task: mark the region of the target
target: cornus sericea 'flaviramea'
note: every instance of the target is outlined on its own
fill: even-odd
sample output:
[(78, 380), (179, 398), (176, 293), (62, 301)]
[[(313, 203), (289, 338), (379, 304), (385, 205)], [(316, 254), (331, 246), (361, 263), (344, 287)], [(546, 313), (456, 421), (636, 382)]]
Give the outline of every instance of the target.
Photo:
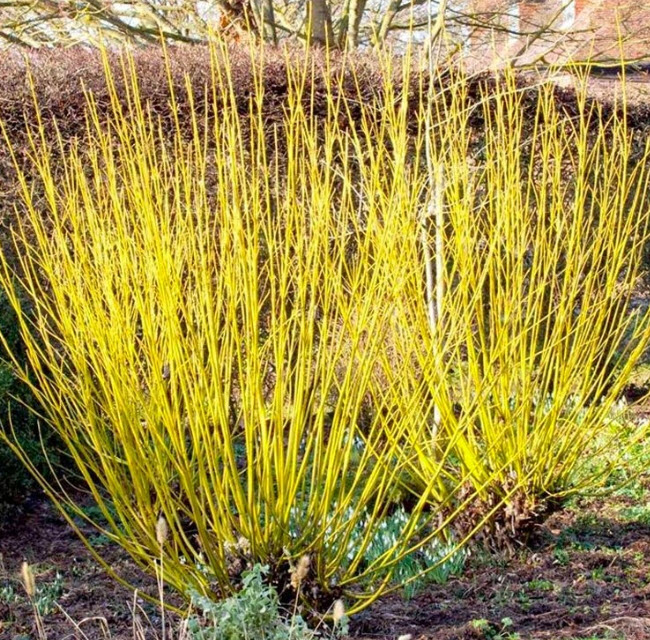
[[(294, 595), (289, 568), (310, 557), (298, 592), (327, 608), (343, 595), (352, 614), (393, 586), (396, 567), (410, 553), (440, 539), (444, 564), (491, 513), (478, 513), (463, 537), (447, 533), (478, 494), (508, 499), (518, 486), (568, 475), (568, 464), (593, 437), (603, 403), (587, 403), (586, 397), (601, 397), (610, 361), (597, 342), (608, 330), (612, 343), (625, 334), (632, 362), (647, 328), (611, 312), (633, 282), (645, 226), (643, 170), (628, 170), (628, 136), (619, 122), (589, 140), (586, 124), (563, 129), (543, 90), (530, 154), (545, 161), (524, 163), (521, 105), (512, 87), (484, 99), (498, 115), (488, 120), (482, 153), (473, 172), (465, 161), (471, 137), (463, 79), (416, 106), (392, 84), (397, 70), (384, 61), (381, 109), (344, 94), (342, 80), (326, 80), (327, 113), (318, 119), (309, 113), (312, 67), (287, 69), (289, 90), (283, 125), (266, 126), (261, 65), (247, 114), (236, 103), (225, 50), (216, 51), (205, 119), (194, 116), (189, 133), (172, 117), (171, 132), (142, 106), (134, 72), (125, 62), (122, 102), (107, 70), (113, 105), (102, 115), (89, 95), (88, 136), (78, 143), (49, 139), (40, 120), (31, 139), (34, 180), (17, 165), (23, 200), (13, 238), (18, 261), (4, 257), (0, 279), (15, 310), (29, 361), (18, 373), (32, 387), (44, 421), (59, 433), (108, 523), (94, 523), (150, 571), (158, 567), (172, 586), (224, 596), (237, 588), (247, 566), (269, 564), (274, 582)], [(446, 206), (441, 274), (445, 284), (435, 331), (430, 323), (425, 244), (431, 232), (425, 213), (434, 196)], [(413, 486), (417, 491), (396, 534), (377, 550), (377, 530)], [(434, 136), (444, 198), (423, 170), (427, 137)], [(39, 478), (59, 506), (85, 516), (63, 488)], [(572, 152), (574, 181), (565, 189), (561, 180), (561, 159)], [(571, 402), (579, 404), (586, 435), (567, 428), (578, 415)], [(436, 119), (423, 117), (434, 106)]]
[[(447, 100), (434, 101), (435, 119), (427, 123), (434, 166), (443, 168), (438, 193), (428, 192), (435, 211), (426, 211), (423, 221), (425, 250), (417, 255), (418, 237), (422, 243), (422, 227), (396, 239), (397, 253), (413, 252), (410, 263), (422, 266), (403, 275), (405, 304), (397, 305), (399, 316), (393, 331), (399, 356), (385, 368), (387, 384), (399, 383), (389, 405), (397, 411), (419, 393), (424, 414), (420, 429), (403, 431), (404, 438), (417, 452), (411, 463), (413, 486), (419, 491), (452, 449), (470, 484), (477, 488), (485, 504), (516, 486), (520, 501), (510, 503), (504, 514), (512, 520), (538, 508), (540, 501), (602, 486), (633, 443), (645, 436), (645, 428), (631, 429), (626, 420), (611, 420), (620, 410), (619, 398), (629, 376), (648, 344), (650, 326), (643, 305), (633, 305), (641, 274), (643, 251), (648, 239), (648, 147), (635, 141), (623, 115), (608, 115), (586, 99), (585, 85), (576, 82), (578, 113), (570, 119), (557, 104), (552, 84), (536, 89), (533, 113), (524, 91), (518, 90), (512, 77), (505, 76), (477, 103), (469, 98), (462, 78), (454, 84)], [(422, 287), (422, 272), (432, 267), (426, 255), (437, 257), (435, 278), (428, 290)], [(473, 142), (470, 121), (479, 117), (484, 122), (483, 135)], [(435, 207), (442, 207), (443, 227), (436, 226)], [(597, 470), (589, 460), (595, 457), (604, 462)]]
[[(23, 197), (20, 219), (13, 231), (16, 265), (5, 254), (0, 279), (14, 307), (28, 355), (28, 366), (17, 370), (34, 390), (44, 421), (59, 433), (108, 524), (94, 523), (142, 564), (182, 591), (203, 590), (220, 598), (238, 587), (243, 571), (257, 563), (268, 564), (279, 589), (300, 585), (300, 596), (329, 605), (345, 595), (351, 614), (393, 586), (394, 568), (410, 553), (443, 536), (461, 508), (453, 499), (462, 483), (450, 459), (428, 473), (424, 491), (384, 549), (377, 549), (376, 533), (401, 493), (399, 478), (414, 462), (393, 430), (417, 432), (425, 415), (417, 399), (382, 412), (400, 384), (388, 382), (382, 372), (388, 362), (399, 361), (391, 332), (404, 301), (400, 292), (420, 266), (393, 239), (409, 231), (421, 207), (422, 183), (409, 136), (406, 99), (389, 99), (392, 70), (386, 70), (386, 109), (368, 109), (352, 131), (341, 125), (358, 99), (343, 101), (335, 79), (327, 86), (328, 116), (316, 120), (304, 105), (313, 69), (289, 67), (285, 123), (269, 130), (264, 119), (263, 83), (257, 77), (248, 113), (242, 115), (236, 103), (225, 51), (215, 52), (212, 96), (205, 98), (213, 118), (194, 118), (189, 134), (176, 121), (170, 132), (140, 104), (136, 75), (125, 58), (122, 103), (107, 68), (112, 104), (102, 115), (89, 95), (87, 137), (77, 143), (47, 137), (41, 119), (35, 125), (32, 141), (33, 180), (17, 166)], [(74, 526), (70, 512), (88, 518), (62, 487), (39, 478)], [(304, 577), (286, 570), (303, 556), (311, 558)]]

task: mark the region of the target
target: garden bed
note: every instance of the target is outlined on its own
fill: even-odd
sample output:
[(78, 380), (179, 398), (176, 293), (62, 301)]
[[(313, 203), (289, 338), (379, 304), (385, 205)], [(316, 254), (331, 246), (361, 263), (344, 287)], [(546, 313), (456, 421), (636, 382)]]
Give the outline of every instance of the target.
[[(442, 585), (427, 585), (409, 602), (397, 594), (385, 598), (351, 620), (352, 637), (385, 640), (411, 633), (414, 639), (459, 640), (473, 638), (527, 639), (584, 638), (612, 638), (634, 640), (648, 637), (650, 629), (650, 475), (646, 475), (634, 484), (605, 499), (582, 499), (555, 514), (540, 527), (530, 548), (520, 550), (514, 558), (475, 551), (463, 576)], [(107, 576), (80, 541), (44, 498), (34, 497), (27, 510), (0, 538), (4, 568), (0, 581), (0, 638), (25, 638), (34, 631), (31, 609), (17, 580), (21, 562), (26, 559), (36, 567), (37, 580), (46, 596), (57, 601), (73, 620), (104, 617), (114, 640), (132, 640), (133, 592)], [(155, 593), (155, 580), (142, 574), (119, 548), (95, 540), (119, 574), (146, 592)], [(61, 639), (74, 631), (61, 612), (53, 611), (44, 617), (49, 638)], [(87, 622), (83, 627), (90, 639), (103, 638), (99, 623)], [(160, 616), (154, 605), (140, 602), (155, 628)]]

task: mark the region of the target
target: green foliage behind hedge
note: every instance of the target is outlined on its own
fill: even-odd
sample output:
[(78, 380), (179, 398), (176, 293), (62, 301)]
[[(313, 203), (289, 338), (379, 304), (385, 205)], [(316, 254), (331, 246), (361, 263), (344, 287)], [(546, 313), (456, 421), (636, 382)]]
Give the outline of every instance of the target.
[[(43, 450), (44, 444), (51, 462), (56, 462), (58, 458), (50, 430), (43, 434), (44, 440), (42, 446), (36, 417), (21, 403), (30, 404), (33, 400), (28, 389), (17, 379), (8, 363), (4, 361), (5, 354), (0, 352), (0, 397), (0, 429), (14, 429), (21, 446), (24, 447), (41, 472), (47, 473), (48, 465)], [(8, 524), (24, 504), (27, 497), (37, 488), (37, 484), (27, 469), (4, 443), (0, 442), (0, 529)], [(7, 303), (4, 292), (0, 296), (0, 330), (6, 337), (13, 352), (23, 356), (23, 347), (18, 331), (14, 313)]]

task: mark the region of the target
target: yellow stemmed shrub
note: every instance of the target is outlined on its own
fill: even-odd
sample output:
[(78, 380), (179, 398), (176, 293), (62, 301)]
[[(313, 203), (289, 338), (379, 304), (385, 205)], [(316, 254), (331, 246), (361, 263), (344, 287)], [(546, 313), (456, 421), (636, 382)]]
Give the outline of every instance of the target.
[[(459, 512), (453, 498), (462, 484), (450, 462), (429, 470), (423, 492), (392, 537), (383, 536), (382, 522), (398, 507), (402, 474), (411, 462), (402, 440), (391, 431), (416, 432), (426, 415), (417, 401), (383, 412), (396, 388), (382, 373), (388, 361), (397, 361), (392, 331), (403, 301), (396, 277), (418, 268), (393, 240), (407, 234), (421, 207), (422, 178), (410, 154), (406, 102), (375, 112), (352, 133), (342, 125), (349, 106), (329, 82), (328, 116), (314, 119), (309, 104), (310, 65), (286, 73), (290, 88), (284, 123), (269, 127), (265, 120), (262, 75), (257, 75), (248, 112), (239, 112), (224, 50), (215, 50), (214, 93), (191, 98), (212, 105), (213, 118), (194, 117), (191, 135), (152, 116), (138, 96), (138, 81), (127, 59), (121, 72), (127, 104), (121, 103), (107, 64), (112, 106), (100, 111), (89, 94), (87, 136), (77, 141), (50, 140), (39, 122), (32, 137), (32, 162), (38, 176), (34, 184), (19, 169), (23, 201), (13, 236), (17, 267), (4, 257), (1, 280), (16, 314), (29, 359), (26, 367), (15, 366), (34, 391), (44, 422), (58, 433), (105, 520), (91, 522), (149, 571), (159, 562), (164, 580), (184, 593), (191, 588), (219, 598), (237, 588), (242, 571), (254, 562), (267, 563), (280, 590), (296, 590), (316, 602), (348, 597), (352, 613), (394, 585), (394, 568), (410, 553), (439, 542), (442, 550), (430, 569), (450, 556), (449, 528)], [(39, 478), (71, 523), (89, 516), (64, 487)], [(309, 570), (299, 585), (292, 584), (298, 560), (309, 557)], [(166, 523), (163, 543), (155, 535), (160, 522)], [(30, 461), (14, 442), (14, 448), (28, 466)]]
[[(642, 252), (648, 240), (648, 145), (636, 142), (626, 124), (624, 109), (610, 115), (587, 100), (585, 84), (577, 81), (577, 114), (564, 112), (550, 83), (535, 89), (536, 106), (531, 110), (529, 96), (507, 74), (476, 99), (469, 100), (466, 79), (456, 78), (447, 100), (434, 100), (434, 116), (427, 124), (434, 167), (443, 166), (438, 193), (427, 194), (434, 210), (423, 220), (424, 234), (414, 226), (399, 252), (410, 252), (421, 268), (412, 270), (401, 309), (399, 351), (404, 368), (386, 367), (387, 375), (397, 370), (409, 392), (394, 395), (393, 406), (405, 406), (411, 393), (425, 381), (423, 396), (430, 399), (429, 416), (419, 430), (406, 432), (405, 439), (419, 453), (411, 468), (416, 488), (429, 481), (451, 441), (456, 460), (480, 495), (472, 517), (514, 488), (502, 514), (512, 531), (551, 501), (560, 501), (571, 493), (601, 488), (635, 442), (644, 437), (645, 428), (632, 429), (619, 402), (625, 383), (647, 348), (650, 331), (647, 313), (634, 297), (643, 276)], [(422, 288), (422, 275), (437, 255), (441, 257), (432, 289)], [(442, 207), (443, 230), (435, 225), (436, 206)], [(429, 248), (429, 263), (426, 250), (416, 256), (416, 247), (424, 242)], [(436, 315), (433, 324), (427, 314), (431, 302)], [(475, 133), (477, 120), (483, 122), (478, 139)]]
[[(630, 138), (621, 119), (607, 122), (584, 110), (572, 124), (559, 117), (550, 90), (541, 89), (534, 123), (526, 120), (518, 91), (507, 82), (478, 102), (469, 100), (467, 79), (453, 76), (416, 100), (392, 83), (400, 70), (384, 60), (382, 106), (348, 95), (344, 76), (326, 75), (327, 113), (315, 117), (311, 63), (287, 65), (288, 96), (282, 123), (266, 121), (262, 51), (247, 110), (237, 103), (226, 49), (215, 45), (212, 84), (203, 96), (190, 96), (197, 107), (189, 133), (177, 119), (173, 91), (168, 120), (157, 119), (141, 102), (135, 70), (123, 57), (121, 100), (107, 62), (111, 106), (100, 109), (89, 94), (87, 134), (76, 141), (49, 138), (41, 121), (32, 129), (30, 173), (17, 169), (23, 192), (13, 236), (16, 260), (3, 256), (0, 281), (15, 311), (29, 364), (14, 366), (34, 392), (43, 423), (57, 431), (104, 518), (91, 523), (175, 588), (223, 598), (239, 586), (242, 572), (253, 563), (268, 564), (284, 598), (297, 595), (325, 607), (343, 595), (352, 614), (404, 579), (398, 567), (410, 553), (429, 553), (428, 572), (447, 561), (504, 502), (568, 491), (586, 446), (611, 448), (613, 440), (596, 438), (648, 336), (647, 322), (626, 313), (647, 231), (645, 164), (630, 166)], [(63, 485), (38, 478), (72, 524), (89, 516)], [(476, 144), (470, 124), (482, 107), (485, 126)], [(14, 450), (36, 475), (38, 471), (6, 432)], [(410, 61), (405, 60), (402, 86), (409, 87)]]

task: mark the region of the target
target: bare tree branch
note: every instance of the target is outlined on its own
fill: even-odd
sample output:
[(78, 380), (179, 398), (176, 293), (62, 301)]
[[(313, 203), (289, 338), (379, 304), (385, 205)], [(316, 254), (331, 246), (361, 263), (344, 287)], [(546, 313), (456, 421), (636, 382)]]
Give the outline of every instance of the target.
[[(425, 42), (429, 17), (440, 13), (448, 41), (455, 47), (475, 53), (483, 64), (491, 56), (490, 47), (495, 39), (500, 50), (495, 54), (512, 64), (522, 65), (570, 55), (571, 48), (576, 51), (592, 38), (601, 25), (573, 25), (567, 32), (563, 17), (570, 0), (521, 0), (515, 5), (508, 0), (456, 0), (450, 4), (440, 0), (212, 0), (203, 3), (192, 0), (0, 0), (0, 42), (0, 46), (36, 47), (81, 42), (92, 44), (101, 39), (120, 40), (141, 43), (157, 41), (161, 36), (169, 40), (190, 43), (205, 42), (214, 30), (220, 31), (224, 38), (251, 36), (274, 44), (286, 39), (297, 39), (315, 44), (349, 48), (379, 46), (405, 46), (410, 42)], [(619, 50), (610, 42), (598, 41), (591, 51), (592, 57), (615, 58)], [(624, 20), (623, 44), (634, 41), (638, 26), (631, 12)], [(637, 45), (628, 56), (632, 60), (647, 59)]]

